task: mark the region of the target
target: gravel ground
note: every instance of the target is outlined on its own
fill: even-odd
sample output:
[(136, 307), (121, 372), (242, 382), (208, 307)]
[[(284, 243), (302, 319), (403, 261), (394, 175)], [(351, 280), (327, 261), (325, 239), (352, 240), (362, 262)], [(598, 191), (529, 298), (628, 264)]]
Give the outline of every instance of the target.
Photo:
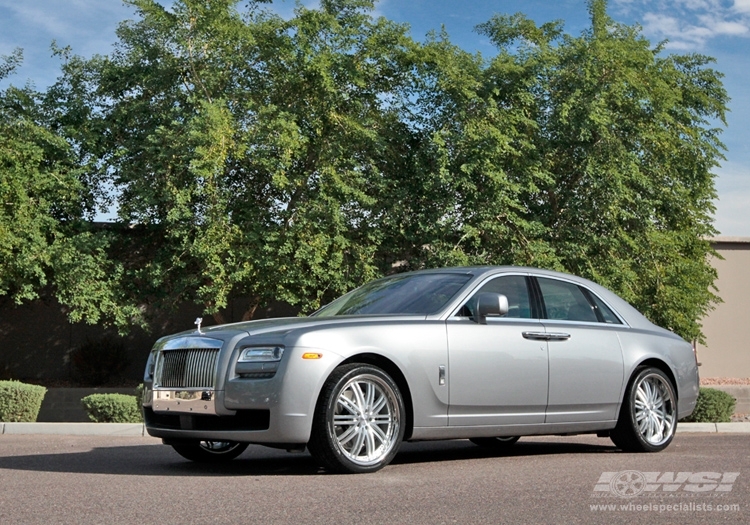
[(700, 382), (701, 386), (731, 385), (750, 385), (750, 378), (731, 378), (721, 377), (705, 378), (701, 377)]

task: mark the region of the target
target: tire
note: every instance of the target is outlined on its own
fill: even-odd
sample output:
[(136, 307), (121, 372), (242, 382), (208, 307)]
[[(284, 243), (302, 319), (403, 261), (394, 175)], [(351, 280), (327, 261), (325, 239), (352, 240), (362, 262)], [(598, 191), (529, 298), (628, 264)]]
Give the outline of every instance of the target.
[(628, 452), (657, 452), (667, 447), (673, 439), (677, 424), (677, 400), (671, 380), (660, 369), (650, 367), (637, 370), (626, 391), (616, 427), (611, 431), (610, 438), (617, 447)]
[(479, 438), (470, 438), (471, 442), (481, 447), (496, 449), (498, 450), (510, 448), (521, 438), (517, 436), (511, 437), (501, 437)]
[(315, 411), (310, 441), (308, 447), (314, 459), (329, 471), (343, 473), (365, 473), (374, 472), (386, 466), (395, 456), (403, 439), (405, 427), (405, 405), (398, 387), (389, 375), (377, 367), (364, 364), (343, 365), (334, 370), (322, 389)]
[(212, 441), (203, 440), (194, 442), (176, 443), (171, 444), (175, 451), (183, 457), (192, 461), (206, 463), (226, 462), (234, 459), (244, 452), (248, 446), (247, 443)]

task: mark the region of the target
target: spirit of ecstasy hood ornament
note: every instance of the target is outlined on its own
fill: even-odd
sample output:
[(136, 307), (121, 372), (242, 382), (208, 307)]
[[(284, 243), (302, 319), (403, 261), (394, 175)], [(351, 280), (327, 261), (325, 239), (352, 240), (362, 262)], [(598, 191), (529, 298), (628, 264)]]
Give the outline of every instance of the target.
[(203, 332), (201, 331), (202, 317), (197, 317), (194, 323), (197, 327), (197, 332), (199, 335), (203, 335)]

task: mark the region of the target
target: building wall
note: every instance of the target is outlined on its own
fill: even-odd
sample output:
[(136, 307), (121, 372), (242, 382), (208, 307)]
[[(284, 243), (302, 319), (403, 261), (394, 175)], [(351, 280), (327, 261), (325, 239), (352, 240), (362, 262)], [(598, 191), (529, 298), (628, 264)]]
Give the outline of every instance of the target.
[(703, 331), (706, 337), (706, 345), (697, 345), (698, 358), (701, 363), (700, 373), (702, 378), (715, 377), (750, 378), (750, 342), (746, 330), (750, 329), (750, 238), (730, 237), (718, 237), (713, 239), (712, 246), (724, 259), (715, 259), (711, 262), (718, 271), (717, 294), (724, 300), (703, 321)]
[[(71, 353), (85, 341), (102, 337), (106, 332), (101, 327), (69, 323), (59, 305), (54, 302), (46, 303), (42, 301), (16, 306), (5, 298), (0, 303), (0, 379), (63, 380), (75, 380), (75, 371), (71, 361)], [(736, 238), (718, 237), (711, 243), (724, 260), (715, 259), (713, 263), (718, 272), (718, 295), (724, 300), (703, 321), (703, 330), (707, 340), (707, 346), (697, 345), (698, 358), (702, 365), (700, 371), (701, 377), (750, 378), (750, 339), (745, 335), (750, 325), (750, 238)], [(140, 380), (151, 345), (160, 336), (191, 328), (199, 310), (195, 305), (183, 305), (172, 312), (164, 312), (152, 333), (134, 330), (125, 340), (130, 366), (125, 375), (129, 380)], [(296, 310), (284, 305), (274, 305), (259, 312), (257, 318), (296, 315)], [(228, 321), (238, 321), (247, 305), (237, 299), (224, 314)], [(206, 318), (204, 326), (214, 324), (212, 318)]]
[[(37, 301), (16, 306), (6, 297), (0, 299), (0, 380), (13, 379), (47, 383), (58, 381), (75, 383), (80, 377), (72, 361), (74, 351), (88, 341), (96, 341), (107, 335), (116, 336), (116, 332), (99, 326), (82, 323), (70, 324), (62, 307), (55, 301)], [(130, 382), (142, 380), (145, 364), (152, 345), (159, 337), (185, 330), (194, 329), (194, 322), (201, 310), (199, 306), (184, 303), (172, 311), (155, 312), (154, 330), (150, 334), (136, 327), (122, 340), (129, 365), (121, 378)], [(297, 309), (278, 303), (256, 311), (256, 318), (296, 316)], [(242, 315), (247, 308), (248, 300), (236, 299), (223, 313), (228, 322), (240, 321)], [(211, 326), (216, 324), (212, 317), (206, 315), (203, 326)]]

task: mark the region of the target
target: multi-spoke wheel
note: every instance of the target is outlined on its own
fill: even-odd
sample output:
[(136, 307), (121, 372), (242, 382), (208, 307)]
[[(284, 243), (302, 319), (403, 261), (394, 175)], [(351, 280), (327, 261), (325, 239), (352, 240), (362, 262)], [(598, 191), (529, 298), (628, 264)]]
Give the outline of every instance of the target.
[(333, 471), (355, 473), (376, 471), (388, 464), (396, 454), (403, 437), (405, 425), (403, 420), (405, 412), (403, 399), (395, 382), (381, 369), (368, 365), (354, 364), (340, 367), (333, 372), (323, 388), (316, 410), (311, 437), (308, 447), (314, 458), (325, 467)]
[(672, 382), (661, 370), (654, 368), (645, 368), (637, 371), (626, 392), (617, 425), (611, 434), (612, 441), (620, 448), (627, 451), (660, 451), (668, 446), (674, 435), (677, 423), (677, 401)]
[(203, 441), (170, 443), (176, 452), (187, 459), (198, 462), (220, 462), (232, 460), (241, 454), (248, 447), (247, 443), (228, 442), (216, 441), (207, 441)]
[(519, 436), (512, 436), (510, 437), (500, 437), (478, 438), (470, 438), (471, 442), (481, 447), (499, 449), (505, 449), (511, 447), (519, 440)]

